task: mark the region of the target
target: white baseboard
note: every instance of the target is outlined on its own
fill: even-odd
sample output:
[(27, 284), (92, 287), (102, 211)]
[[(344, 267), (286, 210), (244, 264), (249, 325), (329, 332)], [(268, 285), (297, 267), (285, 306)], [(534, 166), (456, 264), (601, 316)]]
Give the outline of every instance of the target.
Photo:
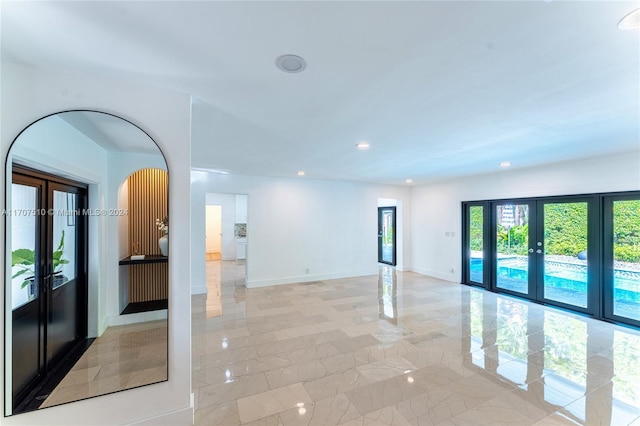
[(263, 280), (249, 280), (246, 284), (247, 288), (253, 288), (300, 283), (324, 280), (354, 277), (372, 275), (378, 275), (378, 268), (376, 266), (371, 268), (365, 268), (358, 270), (324, 274), (295, 276)]
[(444, 273), (423, 268), (419, 267), (412, 267), (410, 270), (417, 273), (431, 277), (454, 283), (460, 283), (456, 276), (452, 273)]
[(194, 409), (192, 406), (187, 408), (146, 419), (141, 420), (131, 424), (131, 425), (142, 426), (190, 426), (194, 424)]

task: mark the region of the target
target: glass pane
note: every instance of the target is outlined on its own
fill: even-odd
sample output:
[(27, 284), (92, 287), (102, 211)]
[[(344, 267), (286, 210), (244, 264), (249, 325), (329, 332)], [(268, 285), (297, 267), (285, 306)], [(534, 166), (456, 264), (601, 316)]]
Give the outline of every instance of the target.
[(529, 217), (529, 209), (527, 204), (521, 205), (496, 205), (496, 240), (497, 264), (496, 283), (497, 287), (521, 293), (528, 294), (528, 252), (529, 244), (528, 239)]
[(588, 206), (586, 202), (577, 202), (575, 203), (545, 203), (544, 208), (544, 298), (585, 308), (587, 307), (588, 282), (587, 265), (588, 217)]
[(75, 216), (76, 194), (59, 191), (53, 191), (54, 210), (53, 225), (53, 271), (52, 288), (55, 289), (76, 278), (76, 267), (75, 263), (76, 255), (76, 225)]
[(382, 213), (382, 259), (384, 262), (393, 263), (393, 251), (394, 237), (393, 220), (393, 210), (384, 210)]
[(11, 197), (11, 230), (12, 270), (12, 309), (15, 309), (37, 298), (38, 294), (38, 287), (34, 265), (36, 264), (36, 217), (38, 212), (37, 207), (37, 188), (18, 184), (12, 184)]
[(483, 241), (484, 237), (483, 232), (483, 206), (471, 206), (469, 209), (469, 221), (468, 225), (469, 229), (469, 277), (472, 282), (483, 283)]
[(614, 270), (613, 285), (614, 315), (625, 317), (640, 321), (640, 200), (619, 200), (613, 202), (613, 238)]

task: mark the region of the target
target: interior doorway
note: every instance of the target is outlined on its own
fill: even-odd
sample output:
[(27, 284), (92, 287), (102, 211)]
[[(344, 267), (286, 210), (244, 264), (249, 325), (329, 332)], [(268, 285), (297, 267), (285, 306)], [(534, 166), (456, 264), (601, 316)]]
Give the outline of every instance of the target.
[(215, 260), (222, 260), (222, 205), (206, 205), (206, 261)]
[[(208, 318), (217, 316), (222, 314), (222, 279), (229, 280), (230, 276), (222, 277), (226, 274), (242, 278), (238, 285), (244, 286), (246, 281), (247, 253), (247, 216), (248, 196), (243, 194), (206, 193), (205, 210), (205, 275), (207, 289), (206, 296), (206, 314)], [(242, 274), (237, 273), (242, 269)]]

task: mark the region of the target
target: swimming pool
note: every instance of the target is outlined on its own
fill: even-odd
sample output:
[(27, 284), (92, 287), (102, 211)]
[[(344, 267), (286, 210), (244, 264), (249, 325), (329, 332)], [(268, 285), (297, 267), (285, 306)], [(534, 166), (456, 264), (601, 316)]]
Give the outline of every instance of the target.
[[(587, 308), (587, 269), (584, 265), (553, 261), (545, 262), (544, 290), (546, 299), (559, 301), (564, 303)], [(640, 272), (615, 269), (614, 274), (614, 314), (640, 320)], [(507, 258), (498, 261), (497, 282), (497, 287), (521, 293), (527, 293), (528, 285), (528, 267), (526, 258)], [(483, 259), (471, 259), (470, 270), (470, 279), (476, 282), (482, 282)]]

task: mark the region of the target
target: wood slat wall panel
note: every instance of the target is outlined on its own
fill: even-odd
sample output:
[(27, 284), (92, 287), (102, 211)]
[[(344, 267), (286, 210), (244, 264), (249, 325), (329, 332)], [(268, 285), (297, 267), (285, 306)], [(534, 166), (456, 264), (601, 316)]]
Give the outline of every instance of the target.
[[(168, 215), (168, 175), (166, 171), (158, 169), (141, 169), (128, 177), (129, 215), (129, 247), (138, 246), (140, 254), (155, 255), (161, 254), (158, 244), (158, 240), (162, 235), (155, 225), (156, 219), (162, 219)], [(129, 268), (129, 280), (128, 297), (129, 303), (168, 299), (168, 263), (132, 265)]]

